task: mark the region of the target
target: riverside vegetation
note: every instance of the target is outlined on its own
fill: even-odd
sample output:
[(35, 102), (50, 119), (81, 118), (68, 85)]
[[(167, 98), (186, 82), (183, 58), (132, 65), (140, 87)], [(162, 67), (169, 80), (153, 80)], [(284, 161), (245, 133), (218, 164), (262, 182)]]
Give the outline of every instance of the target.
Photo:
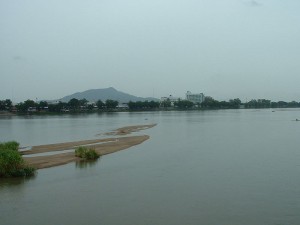
[(28, 166), (22, 157), (18, 149), (19, 149), (19, 143), (14, 141), (9, 141), (11, 142), (0, 143), (0, 177), (20, 177), (31, 176), (35, 174), (36, 170), (34, 167), (32, 167)]
[(206, 109), (227, 109), (250, 108), (300, 108), (300, 102), (293, 101), (289, 102), (281, 101), (275, 102), (265, 99), (253, 99), (244, 103), (239, 98), (231, 99), (228, 101), (219, 101), (207, 95), (202, 103), (194, 103), (190, 101), (178, 99), (177, 101), (173, 102), (169, 99), (160, 102), (156, 101), (140, 101), (134, 102), (130, 101), (126, 104), (120, 105), (118, 101), (107, 99), (104, 103), (100, 100), (94, 102), (90, 102), (85, 99), (78, 99), (74, 98), (67, 102), (49, 103), (45, 101), (36, 102), (32, 100), (27, 100), (14, 105), (10, 99), (0, 100), (0, 114), (6, 112), (21, 113), (45, 113), (78, 112), (92, 112), (96, 111), (103, 112), (126, 111), (168, 110)]
[(96, 149), (88, 148), (83, 146), (79, 146), (79, 147), (75, 149), (75, 156), (79, 157), (85, 160), (94, 160), (99, 158), (101, 156), (94, 150)]

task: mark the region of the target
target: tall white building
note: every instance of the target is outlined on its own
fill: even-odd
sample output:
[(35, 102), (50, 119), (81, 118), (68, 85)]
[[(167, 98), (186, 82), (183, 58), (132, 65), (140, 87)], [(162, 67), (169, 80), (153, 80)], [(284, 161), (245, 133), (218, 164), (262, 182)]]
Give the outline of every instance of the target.
[(203, 102), (205, 98), (204, 94), (202, 93), (192, 93), (189, 91), (187, 91), (186, 96), (186, 100), (190, 101), (196, 104), (198, 103), (198, 104)]

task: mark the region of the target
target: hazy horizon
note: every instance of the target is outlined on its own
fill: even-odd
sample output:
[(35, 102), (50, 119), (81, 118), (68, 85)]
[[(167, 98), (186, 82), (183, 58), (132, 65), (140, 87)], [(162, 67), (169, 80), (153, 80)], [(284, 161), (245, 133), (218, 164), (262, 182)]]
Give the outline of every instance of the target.
[(159, 97), (171, 95), (184, 98), (186, 91), (205, 94), (219, 100), (226, 100), (239, 97), (242, 101), (261, 98), (277, 101), (300, 101), (300, 62), (300, 31), (299, 26), (300, 16), (299, 12), (300, 2), (295, 0), (186, 0), (144, 1), (136, 0), (120, 1), (93, 0), (85, 1), (44, 1), (30, 0), (14, 1), (0, 0), (0, 75), (1, 79), (0, 100), (8, 98), (18, 102), (28, 99), (58, 99), (77, 92), (93, 89), (113, 87), (120, 91), (141, 97)]

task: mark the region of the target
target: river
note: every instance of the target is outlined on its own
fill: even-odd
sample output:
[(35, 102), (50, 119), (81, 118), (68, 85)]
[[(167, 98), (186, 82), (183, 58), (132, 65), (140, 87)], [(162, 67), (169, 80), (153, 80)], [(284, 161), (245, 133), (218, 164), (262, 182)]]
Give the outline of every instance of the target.
[(98, 224), (111, 225), (196, 225), (300, 225), (300, 123), (294, 120), (300, 117), (300, 109), (263, 109), (253, 110), (241, 109), (239, 110), (147, 112), (133, 113), (110, 113), (45, 116), (28, 116), (0, 117), (0, 141), (16, 140), (25, 146), (98, 138), (104, 133), (123, 126), (157, 123), (155, 127), (135, 134), (150, 134), (150, 139), (140, 145), (112, 154), (104, 156), (94, 163), (72, 163), (61, 166), (39, 170), (35, 177), (27, 179), (0, 179), (0, 223), (7, 225), (51, 225), (60, 224), (80, 225), (85, 224), (94, 225)]

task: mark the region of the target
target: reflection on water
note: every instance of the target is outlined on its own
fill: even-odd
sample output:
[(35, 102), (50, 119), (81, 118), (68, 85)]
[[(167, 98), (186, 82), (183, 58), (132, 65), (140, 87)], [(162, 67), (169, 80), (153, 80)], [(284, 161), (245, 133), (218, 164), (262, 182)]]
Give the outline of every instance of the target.
[(94, 167), (96, 167), (94, 166), (98, 163), (100, 163), (101, 157), (97, 158), (99, 159), (93, 160), (86, 160), (76, 161), (75, 165), (76, 167), (76, 168), (80, 169), (84, 169)]
[(23, 177), (19, 178), (21, 177), (11, 178), (0, 178), (1, 179), (0, 182), (0, 189), (5, 188), (11, 188), (13, 186), (17, 186), (19, 187), (26, 184), (26, 183), (34, 180), (35, 178), (36, 180), (37, 175), (36, 173), (36, 175), (29, 177)]

